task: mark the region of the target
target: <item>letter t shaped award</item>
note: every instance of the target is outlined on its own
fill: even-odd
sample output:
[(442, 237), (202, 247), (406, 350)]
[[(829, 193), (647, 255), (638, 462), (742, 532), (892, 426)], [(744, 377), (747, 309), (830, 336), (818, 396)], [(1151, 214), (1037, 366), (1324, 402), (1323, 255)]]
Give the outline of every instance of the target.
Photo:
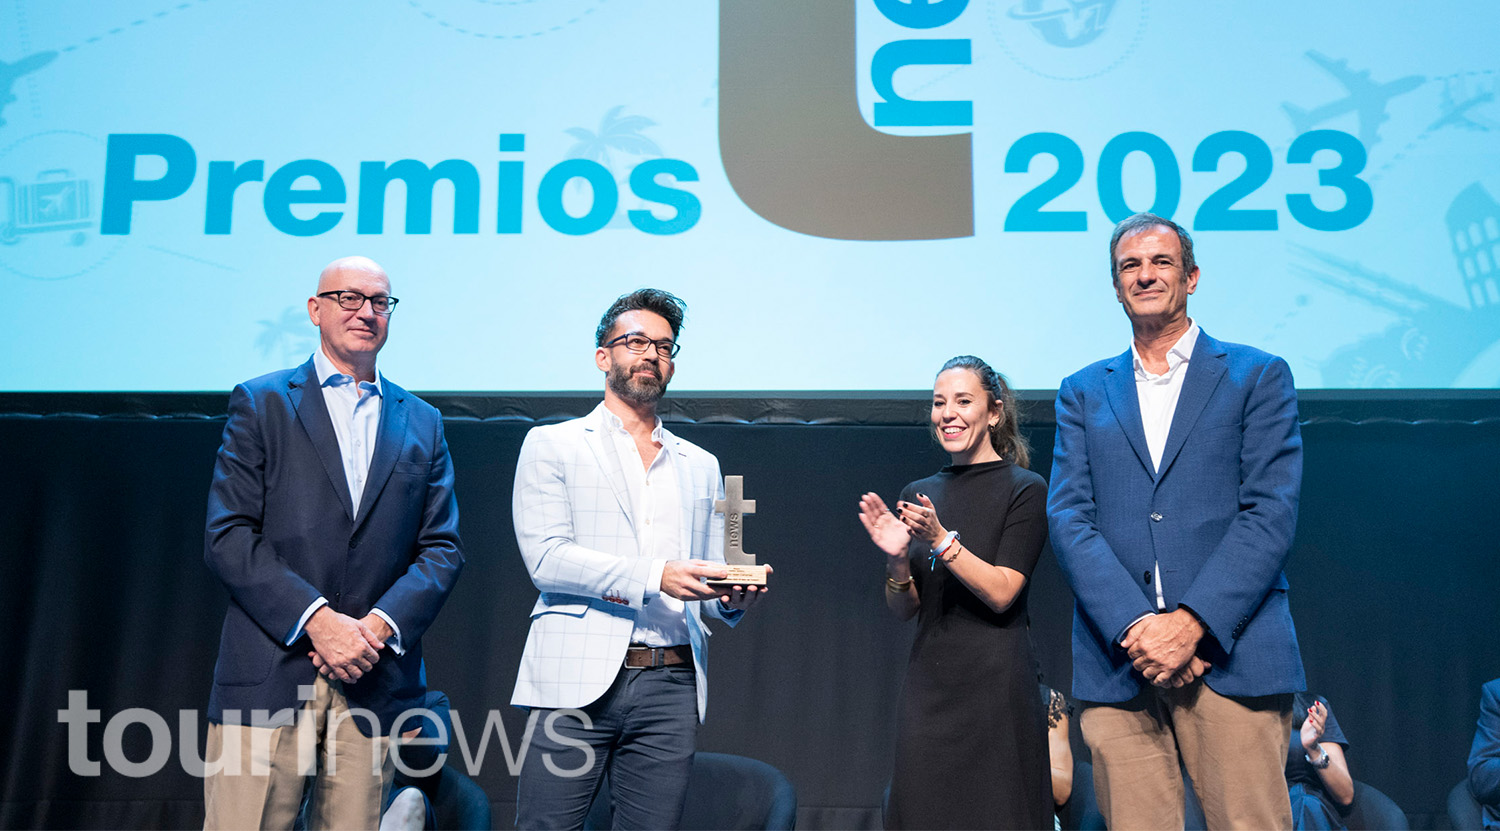
[(725, 587), (733, 585), (750, 586), (765, 586), (767, 581), (766, 566), (756, 564), (755, 556), (743, 550), (743, 516), (755, 512), (755, 500), (743, 499), (743, 476), (724, 476), (726, 499), (715, 501), (714, 511), (725, 515), (724, 556), (728, 573), (723, 580), (709, 580), (707, 584), (717, 587)]

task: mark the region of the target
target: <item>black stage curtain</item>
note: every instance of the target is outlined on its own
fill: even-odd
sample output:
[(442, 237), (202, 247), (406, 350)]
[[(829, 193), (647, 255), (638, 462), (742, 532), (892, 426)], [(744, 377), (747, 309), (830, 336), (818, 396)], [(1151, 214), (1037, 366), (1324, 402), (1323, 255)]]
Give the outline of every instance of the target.
[[(0, 676), (1, 827), (190, 827), (202, 824), (201, 784), (176, 761), (184, 748), (202, 757), (203, 718), (226, 594), (201, 563), (205, 496), (223, 417), (209, 413), (160, 414), (0, 416), (0, 631), (8, 670)], [(1420, 828), (1441, 826), (1447, 790), (1462, 778), (1481, 682), (1500, 675), (1500, 566), (1492, 523), (1500, 498), (1500, 419), (1463, 405), (1432, 418), (1389, 417), (1407, 404), (1344, 401), (1303, 408), (1307, 458), (1298, 542), (1289, 564), (1292, 603), (1312, 688), (1330, 699), (1349, 738), (1354, 775), (1394, 797)], [(700, 419), (670, 427), (718, 455), (726, 472), (742, 474), (759, 511), (746, 521), (746, 547), (777, 569), (769, 602), (736, 630), (718, 630), (711, 647), (710, 711), (700, 748), (760, 758), (785, 772), (798, 789), (802, 828), (878, 828), (880, 798), (890, 772), (896, 703), (913, 629), (883, 610), (881, 557), (855, 519), (857, 496), (872, 489), (892, 500), (904, 483), (936, 470), (945, 460), (919, 424), (743, 423), (754, 419)], [(446, 428), (455, 461), (468, 568), (427, 640), (430, 684), (448, 693), (475, 749), (489, 710), (499, 710), (513, 752), (525, 729), (525, 715), (507, 706), (535, 592), (516, 551), (509, 510), (514, 461), (530, 421), (509, 413), (451, 417)], [(68, 731), (58, 717), (78, 690), (102, 720), (86, 726), (86, 757), (101, 762), (106, 722), (129, 708), (148, 708), (166, 717), (172, 755), (160, 772), (141, 778), (78, 775), (69, 769)], [(1045, 553), (1031, 588), (1032, 627), (1045, 681), (1068, 689), (1071, 598), (1050, 553)], [(515, 789), (498, 736), (492, 732), (477, 779), (494, 803), (497, 827), (510, 827)], [(1036, 470), (1048, 473), (1053, 435), (1047, 394), (1027, 401)], [(136, 723), (118, 741), (128, 761), (143, 762), (154, 745), (148, 727)], [(802, 413), (805, 403), (757, 406), (762, 413)], [(178, 719), (181, 709), (191, 711), (186, 737)], [(922, 413), (921, 399), (894, 409)]]

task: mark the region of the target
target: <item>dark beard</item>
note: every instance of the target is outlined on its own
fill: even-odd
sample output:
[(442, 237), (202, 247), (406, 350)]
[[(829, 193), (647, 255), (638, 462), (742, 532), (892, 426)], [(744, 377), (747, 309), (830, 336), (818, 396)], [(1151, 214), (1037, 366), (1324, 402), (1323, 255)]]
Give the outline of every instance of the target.
[(608, 387), (621, 399), (634, 404), (644, 405), (657, 403), (664, 395), (667, 385), (660, 375), (636, 375), (633, 368), (628, 369), (616, 365), (611, 367), (607, 377)]

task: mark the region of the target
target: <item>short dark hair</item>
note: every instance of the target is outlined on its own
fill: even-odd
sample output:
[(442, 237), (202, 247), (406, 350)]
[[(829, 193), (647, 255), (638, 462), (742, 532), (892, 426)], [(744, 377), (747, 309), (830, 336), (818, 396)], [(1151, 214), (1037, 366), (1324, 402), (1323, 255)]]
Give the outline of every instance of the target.
[(596, 331), (596, 346), (603, 346), (619, 317), (627, 312), (641, 310), (650, 311), (663, 317), (671, 327), (674, 341), (678, 336), (686, 314), (686, 303), (671, 293), (663, 290), (648, 288), (640, 288), (617, 299), (603, 315)]
[(1192, 240), (1187, 231), (1173, 221), (1150, 213), (1144, 212), (1135, 214), (1123, 220), (1115, 226), (1110, 241), (1110, 271), (1113, 283), (1117, 284), (1118, 280), (1117, 266), (1115, 255), (1119, 241), (1125, 237), (1156, 227), (1165, 227), (1177, 233), (1182, 252), (1182, 268), (1184, 275), (1190, 274), (1196, 267)]
[(948, 360), (939, 371), (938, 375), (952, 369), (966, 369), (975, 374), (986, 393), (990, 407), (999, 407), (1001, 419), (989, 429), (989, 438), (992, 446), (999, 456), (1023, 468), (1029, 468), (1030, 456), (1029, 444), (1019, 430), (1019, 413), (1014, 392), (1005, 377), (980, 358), (970, 355), (961, 355)]

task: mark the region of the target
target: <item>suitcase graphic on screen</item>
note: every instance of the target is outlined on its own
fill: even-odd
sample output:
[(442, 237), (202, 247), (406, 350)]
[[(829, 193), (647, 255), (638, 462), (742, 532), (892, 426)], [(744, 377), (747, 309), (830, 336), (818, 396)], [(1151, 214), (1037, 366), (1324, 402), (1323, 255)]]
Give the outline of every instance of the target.
[(0, 177), (0, 231), (0, 244), (16, 244), (24, 234), (81, 229), (91, 225), (88, 180), (73, 177), (68, 169), (52, 169), (40, 172), (33, 183), (17, 184), (11, 177)]

